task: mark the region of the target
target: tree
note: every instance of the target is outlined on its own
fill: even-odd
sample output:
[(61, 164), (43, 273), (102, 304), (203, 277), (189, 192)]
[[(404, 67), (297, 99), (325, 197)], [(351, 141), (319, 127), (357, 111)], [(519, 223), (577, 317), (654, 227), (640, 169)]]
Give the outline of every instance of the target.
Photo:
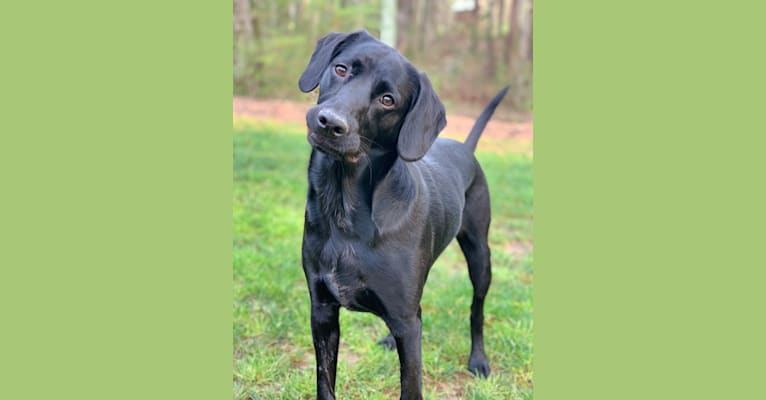
[[(252, 12), (250, 6), (249, 0), (234, 0), (233, 9), (233, 36), (234, 41), (233, 62), (233, 67), (235, 86), (238, 81), (242, 82), (246, 80), (247, 70), (251, 65), (252, 60), (249, 56), (252, 54), (254, 41), (254, 32), (252, 20)], [(255, 85), (250, 83), (249, 88), (254, 96), (255, 94)]]
[(521, 15), (520, 11), (522, 0), (511, 0), (510, 26), (508, 34), (506, 38), (506, 42), (504, 58), (505, 62), (512, 66), (515, 61), (515, 55), (520, 37)]
[(393, 47), (396, 47), (397, 41), (397, 31), (396, 27), (397, 23), (397, 0), (382, 0), (381, 21), (381, 41)]

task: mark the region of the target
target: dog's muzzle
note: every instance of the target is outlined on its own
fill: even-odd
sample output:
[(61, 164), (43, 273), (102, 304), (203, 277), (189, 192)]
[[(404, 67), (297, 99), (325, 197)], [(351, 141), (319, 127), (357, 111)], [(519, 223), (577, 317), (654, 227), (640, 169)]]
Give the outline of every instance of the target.
[(308, 130), (308, 139), (310, 144), (321, 151), (353, 163), (357, 162), (361, 156), (360, 147), (360, 140), (358, 135), (353, 133), (356, 125), (353, 120), (343, 116), (344, 115), (331, 107), (321, 106), (316, 106), (307, 113), (306, 119)]

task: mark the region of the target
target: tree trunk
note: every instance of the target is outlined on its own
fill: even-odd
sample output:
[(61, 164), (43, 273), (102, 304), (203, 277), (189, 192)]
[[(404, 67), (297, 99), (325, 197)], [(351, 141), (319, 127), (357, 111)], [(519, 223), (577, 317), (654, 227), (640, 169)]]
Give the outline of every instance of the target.
[(397, 32), (403, 32), (403, 34), (397, 36), (397, 49), (403, 54), (408, 55), (412, 46), (412, 39), (414, 35), (414, 28), (415, 24), (413, 0), (398, 0), (397, 27)]
[(428, 20), (427, 15), (429, 12), (429, 0), (418, 0), (418, 19), (417, 17), (418, 28), (417, 33), (418, 31), (418, 50), (421, 55), (425, 52), (427, 48), (428, 24)]
[(527, 60), (532, 63), (533, 57), (533, 19), (534, 21), (533, 14), (533, 4), (531, 4), (528, 10), (528, 33)]
[(382, 17), (381, 24), (381, 41), (395, 48), (397, 43), (396, 37), (397, 25), (397, 0), (383, 0), (381, 13)]
[(496, 71), (496, 59), (493, 32), (493, 17), (492, 13), (494, 8), (494, 0), (487, 0), (487, 7), (486, 30), (487, 61), (486, 68), (486, 75), (494, 79)]
[(499, 0), (499, 10), (497, 15), (496, 30), (496, 37), (501, 37), (503, 34), (503, 25), (505, 10), (505, 4), (506, 0)]
[(512, 66), (515, 62), (514, 58), (518, 44), (520, 33), (520, 16), (521, 18), (520, 7), (523, 0), (512, 0), (511, 6), (510, 23), (509, 31), (506, 39), (505, 58), (506, 63)]
[(477, 25), (478, 27), (480, 19), (479, 4), (479, 0), (474, 1), (475, 6), (473, 12), (474, 16), (473, 20), (477, 23), (470, 24), (470, 52), (474, 57), (477, 53), (478, 43), (478, 30)]
[(239, 82), (246, 85), (253, 96), (255, 95), (255, 85), (245, 83), (246, 72), (250, 62), (249, 56), (253, 48), (253, 43), (254, 39), (253, 34), (252, 14), (249, 2), (249, 0), (234, 0), (233, 25), (233, 37), (234, 41), (233, 62), (233, 68), (235, 82)]
[(437, 24), (435, 18), (438, 8), (438, 2), (431, 0), (424, 0), (423, 27), (423, 44), (424, 42), (423, 51), (430, 56), (434, 55), (432, 48), (434, 41), (434, 34)]
[(253, 31), (252, 24), (252, 18), (249, 0), (234, 0), (234, 32), (235, 36), (239, 37), (241, 36), (250, 37)]

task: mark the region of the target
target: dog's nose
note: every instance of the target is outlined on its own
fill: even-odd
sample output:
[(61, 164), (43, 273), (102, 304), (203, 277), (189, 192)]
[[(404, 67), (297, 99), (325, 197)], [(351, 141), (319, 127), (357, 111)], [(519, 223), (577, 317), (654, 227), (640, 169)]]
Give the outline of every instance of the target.
[(346, 120), (331, 110), (326, 109), (321, 111), (317, 115), (317, 121), (319, 126), (325, 130), (332, 133), (336, 136), (341, 136), (349, 132), (348, 124)]

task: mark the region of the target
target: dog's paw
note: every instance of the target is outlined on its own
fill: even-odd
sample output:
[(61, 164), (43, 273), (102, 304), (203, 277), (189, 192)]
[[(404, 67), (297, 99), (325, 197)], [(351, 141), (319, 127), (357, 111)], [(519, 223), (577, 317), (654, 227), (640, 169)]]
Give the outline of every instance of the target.
[(395, 340), (391, 334), (388, 334), (388, 335), (376, 343), (378, 344), (387, 350), (392, 351), (396, 349), (396, 344)]
[(469, 357), (468, 370), (475, 376), (483, 378), (487, 378), (490, 373), (490, 368), (489, 363), (484, 354), (478, 355), (473, 354)]

